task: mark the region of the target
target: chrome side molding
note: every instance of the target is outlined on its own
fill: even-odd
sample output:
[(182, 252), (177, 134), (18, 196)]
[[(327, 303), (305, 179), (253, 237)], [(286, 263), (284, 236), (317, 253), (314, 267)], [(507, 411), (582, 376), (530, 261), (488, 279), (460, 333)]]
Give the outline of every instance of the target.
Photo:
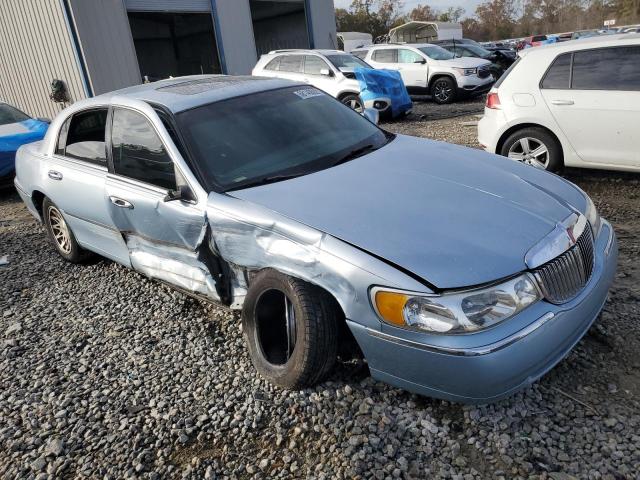
[(525, 263), (530, 269), (534, 269), (544, 264), (557, 257), (568, 250), (576, 244), (578, 239), (588, 225), (586, 217), (582, 214), (572, 213), (568, 218), (557, 224), (554, 229), (528, 251), (525, 255)]

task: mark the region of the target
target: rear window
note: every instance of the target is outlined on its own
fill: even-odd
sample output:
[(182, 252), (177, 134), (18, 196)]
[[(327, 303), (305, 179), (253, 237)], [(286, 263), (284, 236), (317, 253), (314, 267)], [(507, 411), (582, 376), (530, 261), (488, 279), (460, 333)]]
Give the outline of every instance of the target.
[(29, 119), (30, 117), (13, 107), (7, 104), (0, 103), (0, 125), (2, 125), (21, 122)]
[(567, 53), (558, 56), (554, 61), (548, 70), (541, 83), (541, 88), (546, 89), (569, 89), (570, 85), (571, 53)]
[(545, 35), (537, 35), (539, 36), (534, 36), (532, 37), (532, 41), (535, 42), (543, 41), (547, 40), (547, 36)]
[(575, 52), (573, 59), (573, 70), (572, 89), (593, 90), (634, 91), (640, 91), (640, 46), (627, 46), (581, 51)]
[(382, 63), (395, 63), (396, 54), (396, 49), (381, 49), (373, 51), (372, 59), (377, 62)]

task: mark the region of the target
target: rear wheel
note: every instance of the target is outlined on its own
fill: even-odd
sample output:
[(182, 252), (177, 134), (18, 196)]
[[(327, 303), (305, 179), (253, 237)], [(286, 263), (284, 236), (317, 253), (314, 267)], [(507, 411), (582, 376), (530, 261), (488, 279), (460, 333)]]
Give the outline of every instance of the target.
[(431, 87), (431, 95), (434, 101), (439, 104), (445, 104), (453, 102), (455, 100), (456, 92), (456, 86), (451, 78), (447, 77), (441, 77), (436, 79), (433, 83)]
[(505, 141), (500, 152), (503, 156), (531, 165), (537, 168), (555, 172), (560, 170), (563, 165), (562, 150), (560, 144), (554, 136), (545, 130), (537, 127), (532, 127), (519, 130), (510, 135)]
[(354, 94), (347, 94), (341, 98), (341, 102), (354, 110), (359, 113), (363, 113), (364, 109), (364, 105), (362, 101), (358, 95)]
[(318, 287), (295, 278), (284, 275), (274, 270), (269, 269), (260, 272), (252, 282), (244, 304), (242, 315), (243, 330), (252, 362), (259, 373), (272, 383), (285, 388), (297, 389), (311, 386), (322, 380), (334, 365), (337, 355), (337, 309), (333, 300), (328, 293)]
[(79, 263), (90, 257), (91, 253), (84, 250), (79, 246), (72, 231), (63, 216), (59, 208), (46, 196), (43, 201), (43, 206), (42, 211), (45, 228), (50, 239), (60, 256), (72, 263)]

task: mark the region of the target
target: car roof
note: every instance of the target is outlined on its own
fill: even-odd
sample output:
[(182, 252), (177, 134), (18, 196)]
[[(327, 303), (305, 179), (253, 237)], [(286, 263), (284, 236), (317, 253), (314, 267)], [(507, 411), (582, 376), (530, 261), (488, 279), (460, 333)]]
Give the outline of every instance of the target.
[(640, 34), (633, 33), (631, 34), (626, 34), (604, 35), (544, 45), (533, 48), (525, 49), (519, 52), (519, 56), (526, 56), (534, 54), (553, 54), (554, 56), (560, 53), (569, 52), (588, 49), (630, 45), (640, 45)]
[(126, 97), (160, 105), (175, 113), (199, 106), (230, 98), (297, 85), (304, 85), (301, 83), (283, 79), (249, 76), (205, 75), (195, 75), (167, 79), (125, 88), (100, 95), (92, 98), (84, 102), (91, 103), (110, 103), (116, 97)]
[(294, 54), (309, 54), (332, 55), (341, 54), (345, 55), (349, 55), (351, 53), (340, 50), (326, 49), (281, 49), (279, 50), (274, 50), (269, 52), (268, 55)]
[(359, 47), (351, 51), (366, 50), (378, 48), (398, 48), (407, 47), (418, 48), (430, 46), (440, 46), (430, 43), (386, 43), (382, 44), (376, 44)]

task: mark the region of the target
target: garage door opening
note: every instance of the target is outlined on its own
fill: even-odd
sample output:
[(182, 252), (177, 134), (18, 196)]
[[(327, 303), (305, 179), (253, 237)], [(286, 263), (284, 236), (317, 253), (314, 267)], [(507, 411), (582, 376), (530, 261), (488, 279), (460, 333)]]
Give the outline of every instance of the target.
[(250, 0), (250, 4), (256, 49), (259, 56), (272, 50), (301, 48), (305, 49), (310, 47), (305, 10), (305, 0), (285, 0), (281, 1), (261, 0)]
[(136, 12), (129, 11), (128, 16), (142, 78), (149, 81), (153, 81), (173, 76), (200, 74), (220, 74), (221, 70), (213, 27), (213, 21), (210, 13)]

